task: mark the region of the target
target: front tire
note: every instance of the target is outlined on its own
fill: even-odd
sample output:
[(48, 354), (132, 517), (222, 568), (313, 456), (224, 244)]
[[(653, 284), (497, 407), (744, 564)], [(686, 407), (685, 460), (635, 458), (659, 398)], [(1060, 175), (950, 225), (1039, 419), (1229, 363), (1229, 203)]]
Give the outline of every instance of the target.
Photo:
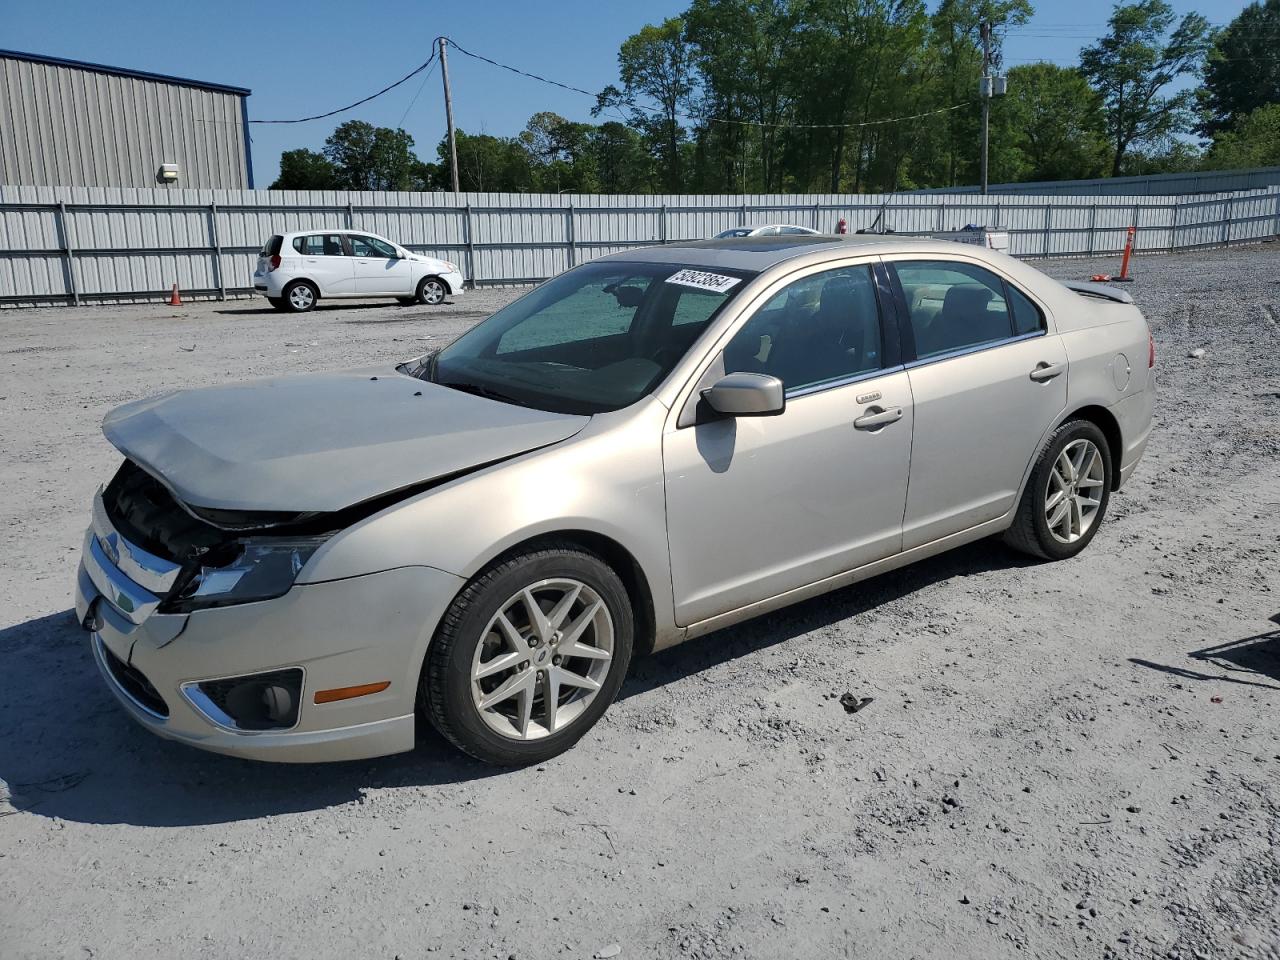
[(284, 291), (284, 301), (285, 307), (289, 312), (302, 313), (312, 310), (319, 296), (318, 291), (310, 282), (300, 280), (289, 284)]
[(626, 673), (633, 646), (633, 613), (627, 592), (615, 572), (594, 555), (572, 545), (556, 545), (516, 555), (494, 565), (471, 581), (449, 607), (431, 644), (421, 678), (419, 700), (436, 729), (459, 749), (487, 763), (514, 767), (541, 762), (568, 750), (592, 727), (614, 699)]
[(445, 299), (448, 292), (444, 282), (435, 277), (426, 277), (421, 280), (417, 288), (416, 299), (418, 303), (433, 306), (442, 303)]
[(1062, 560), (1078, 555), (1092, 540), (1104, 518), (1110, 495), (1112, 472), (1111, 452), (1105, 434), (1093, 423), (1086, 420), (1071, 420), (1058, 427), (1049, 438), (1038, 457), (1022, 496), (1014, 522), (1005, 535), (1006, 543), (1018, 550), (1043, 559)]

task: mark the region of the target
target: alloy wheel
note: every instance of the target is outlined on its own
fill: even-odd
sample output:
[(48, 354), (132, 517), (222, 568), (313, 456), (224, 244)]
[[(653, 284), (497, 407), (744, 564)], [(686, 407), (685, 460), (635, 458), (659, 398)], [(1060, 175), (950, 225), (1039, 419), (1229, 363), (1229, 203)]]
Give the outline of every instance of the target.
[(304, 311), (308, 309), (313, 305), (315, 297), (313, 292), (310, 287), (305, 284), (299, 284), (291, 289), (289, 293), (289, 299), (292, 306), (297, 310)]
[(1059, 543), (1072, 544), (1087, 534), (1097, 517), (1105, 487), (1105, 462), (1096, 445), (1088, 439), (1078, 439), (1066, 445), (1056, 459), (1049, 473), (1044, 500), (1044, 513), (1049, 532)]
[(427, 280), (423, 286), (423, 298), (426, 304), (431, 305), (436, 305), (442, 302), (445, 298), (445, 291), (442, 283), (435, 280)]
[(562, 731), (577, 720), (596, 697), (608, 675), (614, 651), (614, 625), (608, 606), (594, 589), (577, 579), (559, 578), (534, 582), (509, 598), (487, 624), (474, 654), (471, 672), (472, 702), (488, 727), (505, 738), (532, 741)]

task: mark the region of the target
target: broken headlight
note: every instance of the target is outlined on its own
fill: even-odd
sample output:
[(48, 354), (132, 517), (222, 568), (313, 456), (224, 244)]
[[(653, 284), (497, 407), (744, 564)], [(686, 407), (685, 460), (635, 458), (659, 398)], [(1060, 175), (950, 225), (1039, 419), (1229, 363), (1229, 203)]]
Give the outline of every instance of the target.
[(242, 539), (210, 551), (196, 561), (178, 582), (163, 606), (166, 612), (188, 612), (199, 609), (271, 599), (284, 595), (292, 586), (298, 573), (328, 537), (298, 537), (294, 538), (260, 538)]

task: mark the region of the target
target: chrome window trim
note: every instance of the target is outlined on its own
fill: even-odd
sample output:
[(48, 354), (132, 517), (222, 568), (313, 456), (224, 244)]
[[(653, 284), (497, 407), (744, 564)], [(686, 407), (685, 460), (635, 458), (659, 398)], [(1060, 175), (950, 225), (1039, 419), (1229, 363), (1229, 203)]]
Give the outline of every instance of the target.
[(111, 558), (118, 569), (133, 582), (154, 594), (161, 597), (171, 589), (181, 570), (181, 565), (157, 556), (130, 542), (114, 528), (107, 515), (103, 498), (104, 488), (100, 487), (93, 500), (92, 513), (93, 532), (104, 547), (113, 548), (117, 556)]
[(922, 366), (970, 355), (1007, 345), (1047, 336), (1047, 331), (1041, 330), (1033, 333), (991, 341), (906, 362), (903, 366), (908, 370)]
[(125, 699), (133, 706), (158, 722), (167, 723), (170, 718), (155, 711), (137, 699), (118, 681), (106, 660), (105, 645), (100, 633), (92, 633), (94, 654), (102, 672), (115, 693)]
[(882, 367), (833, 380), (819, 382), (792, 389), (787, 389), (785, 393), (786, 399), (790, 400), (825, 392), (879, 377), (898, 373), (905, 370), (906, 365), (900, 364), (891, 367)]
[[(180, 693), (197, 713), (216, 727), (238, 735), (247, 737), (285, 733), (295, 730), (300, 724), (307, 686), (306, 668), (298, 663), (266, 669), (246, 674), (242, 673), (182, 682), (179, 686)], [(262, 730), (247, 730), (236, 725), (236, 721), (217, 706), (199, 687), (201, 683), (240, 679), (251, 679), (262, 674), (295, 669), (302, 673), (297, 714), (294, 724), (288, 727), (278, 727)]]

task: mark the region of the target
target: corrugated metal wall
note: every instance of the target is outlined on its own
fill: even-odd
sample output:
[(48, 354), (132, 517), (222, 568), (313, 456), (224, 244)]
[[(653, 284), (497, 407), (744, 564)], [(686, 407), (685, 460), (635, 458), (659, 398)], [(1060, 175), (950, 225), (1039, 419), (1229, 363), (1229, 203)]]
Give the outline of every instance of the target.
[(42, 63), (0, 56), (0, 184), (145, 187), (154, 184), (161, 163), (176, 163), (180, 169), (179, 185), (194, 188), (244, 189), (250, 182), (246, 161), (242, 99), (238, 94), (57, 64)]
[(258, 249), (270, 234), (329, 227), (365, 229), (391, 238), (411, 249), (459, 262), (466, 277), (480, 285), (536, 281), (603, 254), (707, 235), (746, 223), (792, 222), (831, 233), (842, 216), (853, 231), (877, 221), (899, 234), (925, 234), (976, 223), (1008, 228), (1015, 257), (1084, 256), (1120, 251), (1129, 225), (1137, 225), (1137, 252), (1159, 252), (1261, 240), (1280, 234), (1280, 190), (1183, 197), (1063, 197), (940, 195), (601, 196), (257, 191), (17, 187), (0, 187), (0, 303), (78, 302), (82, 299), (138, 299), (165, 294), (176, 281), (185, 294), (223, 296), (248, 292)]
[[(1038, 182), (1008, 183), (989, 185), (989, 193), (1011, 194), (1091, 196), (1115, 195), (1122, 196), (1168, 196), (1262, 189), (1280, 185), (1280, 166), (1223, 171), (1199, 171), (1141, 176)], [(976, 185), (923, 191), (929, 193), (978, 193)]]

